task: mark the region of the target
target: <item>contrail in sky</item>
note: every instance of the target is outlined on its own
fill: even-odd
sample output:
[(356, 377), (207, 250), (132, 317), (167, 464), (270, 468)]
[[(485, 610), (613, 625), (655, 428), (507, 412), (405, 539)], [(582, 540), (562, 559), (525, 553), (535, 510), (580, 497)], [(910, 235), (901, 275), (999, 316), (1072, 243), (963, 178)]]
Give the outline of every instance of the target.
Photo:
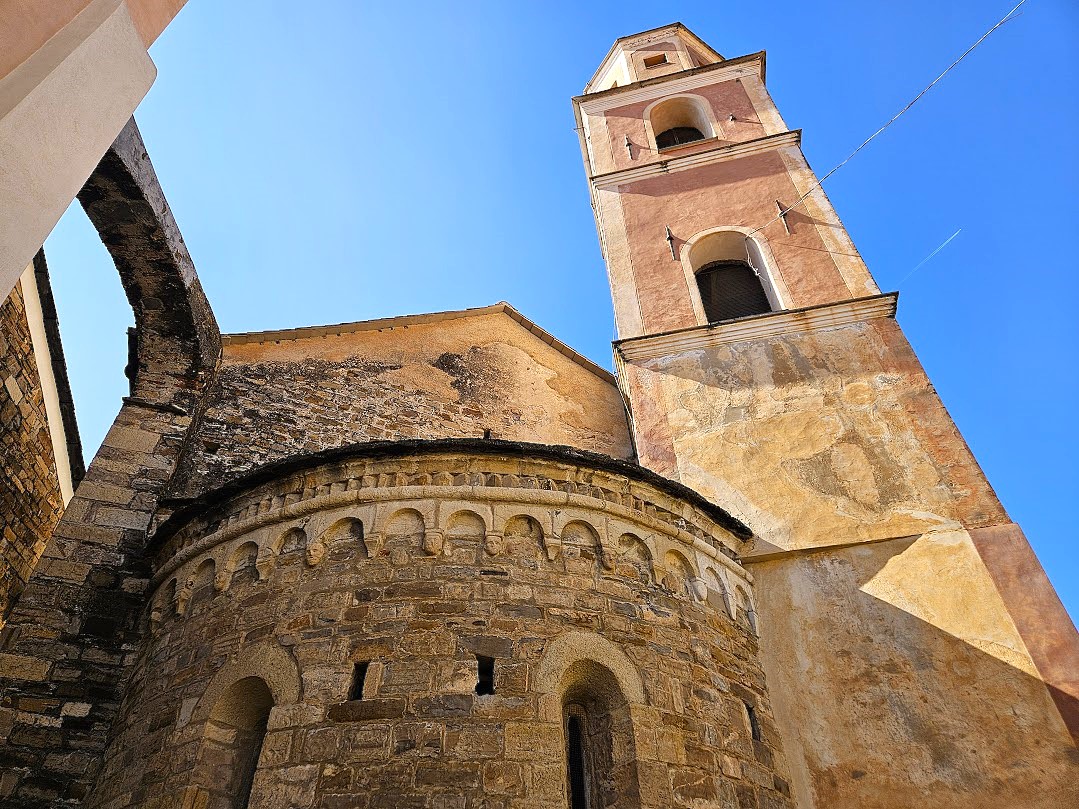
[(913, 268), (901, 281), (896, 284), (897, 288), (911, 276), (916, 271), (936, 255), (953, 240), (960, 234), (962, 228), (959, 228), (941, 244)]

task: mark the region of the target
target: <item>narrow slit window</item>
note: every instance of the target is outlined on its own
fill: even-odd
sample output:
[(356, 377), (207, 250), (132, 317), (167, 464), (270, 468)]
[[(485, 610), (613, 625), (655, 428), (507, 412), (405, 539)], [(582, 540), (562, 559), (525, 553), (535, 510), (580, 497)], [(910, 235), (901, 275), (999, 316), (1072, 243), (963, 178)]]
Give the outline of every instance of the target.
[(744, 703), (745, 709), (751, 732), (752, 739), (755, 741), (762, 741), (762, 736), (759, 721), (754, 708), (748, 703)]
[(369, 662), (358, 662), (354, 664), (353, 672), (347, 699), (351, 701), (358, 700), (362, 700), (365, 682), (369, 664)]
[(645, 67), (650, 68), (657, 67), (668, 63), (668, 61), (666, 53), (661, 53), (653, 56), (645, 57), (643, 61)]
[(567, 758), (567, 771), (570, 802), (570, 809), (589, 809), (588, 786), (586, 771), (584, 730), (582, 725), (583, 711), (578, 709), (569, 713), (566, 724)]
[(476, 655), (477, 665), (477, 683), (475, 688), (475, 692), (480, 695), (489, 695), (495, 693), (494, 678), (494, 670), (495, 658), (481, 655)]

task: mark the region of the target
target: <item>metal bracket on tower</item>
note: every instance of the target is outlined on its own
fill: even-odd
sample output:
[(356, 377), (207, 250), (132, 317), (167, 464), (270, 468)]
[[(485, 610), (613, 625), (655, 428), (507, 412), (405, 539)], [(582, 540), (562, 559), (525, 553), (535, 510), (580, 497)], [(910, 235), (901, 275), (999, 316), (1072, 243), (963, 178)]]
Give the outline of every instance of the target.
[(674, 245), (674, 238), (669, 226), (665, 226), (665, 238), (669, 246), (673, 260), (677, 260), (677, 256)]
[(775, 202), (777, 208), (779, 219), (781, 220), (787, 234), (790, 235), (791, 231), (787, 219), (789, 210), (785, 209), (778, 199)]
[(628, 155), (631, 160), (633, 157), (632, 144), (627, 134), (626, 136), (625, 134), (624, 143)]

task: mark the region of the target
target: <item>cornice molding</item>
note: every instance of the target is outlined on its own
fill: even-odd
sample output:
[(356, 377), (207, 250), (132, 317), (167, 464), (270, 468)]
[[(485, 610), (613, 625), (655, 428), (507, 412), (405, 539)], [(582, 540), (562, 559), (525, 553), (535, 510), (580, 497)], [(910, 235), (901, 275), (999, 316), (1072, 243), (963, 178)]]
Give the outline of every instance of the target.
[(681, 157), (672, 157), (637, 167), (630, 168), (591, 177), (591, 181), (595, 190), (609, 190), (625, 184), (665, 174), (677, 172), (752, 155), (789, 146), (800, 146), (801, 130), (794, 130), (734, 144), (723, 146)]
[(894, 317), (897, 309), (898, 291), (886, 294), (794, 310), (775, 312), (741, 319), (725, 323), (705, 325), (661, 334), (630, 338), (614, 342), (616, 353), (625, 361), (638, 362), (731, 343), (755, 340), (784, 335), (813, 332), (862, 322), (873, 319)]
[(764, 53), (760, 52), (726, 61), (662, 76), (596, 93), (574, 97), (574, 101), (586, 115), (600, 114), (608, 110), (674, 93), (684, 92), (701, 87), (748, 76), (764, 77)]

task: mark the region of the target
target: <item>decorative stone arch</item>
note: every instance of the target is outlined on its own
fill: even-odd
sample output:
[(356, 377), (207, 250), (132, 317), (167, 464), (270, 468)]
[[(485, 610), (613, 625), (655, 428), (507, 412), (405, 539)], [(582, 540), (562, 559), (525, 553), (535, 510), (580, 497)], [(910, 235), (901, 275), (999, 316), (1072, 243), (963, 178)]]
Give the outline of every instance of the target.
[(699, 325), (707, 325), (708, 321), (697, 282), (696, 273), (710, 262), (725, 259), (744, 261), (757, 271), (764, 292), (773, 311), (792, 308), (790, 293), (776, 269), (777, 263), (766, 241), (751, 234), (753, 229), (732, 225), (708, 229), (697, 233), (684, 242), (680, 249), (680, 258), (696, 320)]
[(533, 689), (540, 695), (540, 718), (549, 721), (561, 721), (561, 698), (566, 674), (572, 666), (578, 665), (583, 661), (590, 661), (604, 667), (611, 673), (618, 685), (625, 700), (631, 705), (646, 705), (646, 700), (643, 682), (638, 670), (622, 649), (606, 638), (596, 633), (579, 630), (572, 630), (558, 636), (548, 643), (541, 660), (535, 669)]
[(585, 561), (590, 556), (608, 570), (613, 567), (613, 563), (605, 549), (600, 532), (589, 520), (570, 514), (567, 520), (563, 515), (562, 525), (558, 529), (563, 555), (568, 556), (566, 551), (567, 547), (571, 549), (570, 553), (574, 552)]
[(195, 761), (187, 773), (188, 783), (184, 796), (184, 805), (247, 805), (247, 798), (251, 793), (265, 733), (275, 710), (282, 706), (298, 703), (301, 693), (301, 680), (295, 660), (284, 650), (267, 642), (243, 650), (232, 657), (213, 677), (191, 714), (190, 728), (199, 745)]
[(752, 597), (747, 586), (737, 583), (734, 589), (734, 601), (736, 621), (746, 627), (755, 635), (759, 634), (757, 615)]
[(225, 590), (231, 585), (233, 578), (238, 570), (253, 568), (256, 579), (261, 578), (257, 568), (257, 562), (260, 549), (258, 543), (248, 536), (237, 541), (227, 556), (224, 563), (219, 565), (216, 586), (219, 591)]
[(431, 509), (421, 510), (415, 507), (418, 503), (405, 506), (391, 503), (384, 508), (380, 507), (378, 516), (377, 535), (382, 546), (388, 547), (391, 551), (413, 545), (419, 546), (430, 555), (436, 555), (442, 552), (441, 532), (434, 528), (434, 535), (428, 540), (429, 526), (434, 526), (434, 518)]
[(552, 560), (560, 553), (560, 542), (552, 530), (549, 517), (546, 513), (515, 505), (502, 518), (500, 527), (496, 522), (500, 535), (507, 541), (514, 539), (534, 541), (537, 549), (546, 550), (548, 558)]
[(714, 608), (723, 610), (732, 621), (736, 618), (730, 585), (724, 573), (718, 571), (712, 567), (708, 567), (705, 572), (705, 581), (708, 588), (706, 599)]
[(665, 96), (650, 103), (643, 112), (643, 117), (649, 148), (658, 155), (660, 149), (657, 143), (657, 137), (669, 129), (676, 127), (690, 126), (700, 131), (703, 137), (698, 143), (708, 140), (723, 137), (723, 132), (710, 103), (703, 96), (687, 93)]
[(202, 722), (208, 719), (219, 698), (234, 683), (249, 677), (257, 677), (265, 681), (273, 697), (275, 707), (299, 703), (302, 692), (302, 682), (298, 666), (289, 652), (279, 646), (268, 643), (259, 643), (242, 649), (223, 664), (221, 668), (214, 674), (191, 714), (191, 722)]
[(698, 577), (693, 563), (680, 551), (672, 548), (664, 552), (663, 563), (665, 574), (662, 582), (670, 591), (692, 598), (696, 598), (695, 583)]
[(341, 557), (341, 552), (351, 552), (352, 558), (365, 559), (371, 557), (365, 542), (365, 523), (359, 515), (347, 514), (334, 519), (319, 535), (318, 539), (308, 547), (308, 559), (316, 556), (319, 562), (328, 551), (334, 551), (334, 556)]
[[(616, 566), (623, 564), (631, 565), (637, 572), (646, 574), (649, 585), (656, 582), (656, 551), (652, 544), (647, 541), (638, 534), (626, 527), (625, 530), (619, 529), (617, 539), (613, 541), (612, 546), (617, 557)], [(630, 577), (635, 578), (638, 574)]]

